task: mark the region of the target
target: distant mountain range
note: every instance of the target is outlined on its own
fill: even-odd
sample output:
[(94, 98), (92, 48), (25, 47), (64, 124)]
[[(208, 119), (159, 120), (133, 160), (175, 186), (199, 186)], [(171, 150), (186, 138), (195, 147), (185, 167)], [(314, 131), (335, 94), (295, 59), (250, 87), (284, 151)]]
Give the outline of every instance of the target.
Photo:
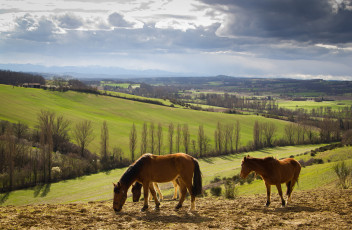
[(177, 73), (158, 70), (133, 70), (116, 67), (89, 66), (48, 66), (28, 64), (0, 64), (0, 69), (5, 70), (17, 71), (22, 72), (39, 73), (45, 76), (56, 75), (71, 76), (77, 78), (125, 78), (148, 77), (165, 77), (200, 76), (196, 74), (186, 73)]

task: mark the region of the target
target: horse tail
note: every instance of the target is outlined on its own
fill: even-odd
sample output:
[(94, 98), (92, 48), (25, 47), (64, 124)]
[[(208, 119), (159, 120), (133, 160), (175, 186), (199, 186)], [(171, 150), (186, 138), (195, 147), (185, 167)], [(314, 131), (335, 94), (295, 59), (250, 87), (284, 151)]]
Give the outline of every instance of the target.
[(200, 195), (202, 192), (202, 177), (198, 161), (197, 160), (193, 158), (194, 166), (193, 184), (192, 187), (192, 195), (195, 196)]

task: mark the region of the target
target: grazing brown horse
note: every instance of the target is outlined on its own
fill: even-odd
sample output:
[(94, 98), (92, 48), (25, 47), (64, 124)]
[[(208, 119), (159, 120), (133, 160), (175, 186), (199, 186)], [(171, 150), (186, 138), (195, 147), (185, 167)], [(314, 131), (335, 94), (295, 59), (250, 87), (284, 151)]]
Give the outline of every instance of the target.
[[(137, 182), (132, 185), (132, 194), (133, 194), (132, 198), (133, 202), (138, 202), (140, 198), (141, 194), (142, 183)], [(172, 181), (174, 188), (174, 194), (172, 198), (172, 200), (176, 200), (177, 198), (177, 191), (179, 186), (178, 183), (179, 183), (177, 179)], [(153, 183), (154, 188), (158, 191), (160, 201), (163, 200), (163, 196), (158, 185), (158, 183), (154, 182)], [(151, 195), (149, 200), (153, 199)]]
[(114, 184), (114, 192), (113, 209), (117, 212), (121, 210), (126, 200), (129, 187), (136, 181), (142, 184), (144, 193), (144, 205), (141, 211), (148, 209), (148, 194), (149, 188), (155, 200), (156, 208), (159, 208), (160, 203), (157, 198), (152, 182), (156, 182), (160, 183), (172, 181), (178, 177), (181, 194), (180, 200), (176, 208), (177, 209), (181, 208), (186, 196), (187, 190), (188, 190), (191, 196), (191, 210), (195, 210), (195, 196), (201, 194), (202, 190), (202, 179), (198, 161), (194, 158), (184, 153), (175, 153), (177, 154), (172, 154), (160, 156), (149, 154), (144, 154), (130, 166), (122, 176), (117, 184)]
[(291, 202), (291, 196), (295, 183), (298, 182), (298, 178), (301, 170), (301, 166), (299, 162), (294, 159), (290, 158), (285, 159), (281, 160), (274, 159), (273, 157), (260, 158), (256, 158), (248, 156), (243, 159), (242, 163), (242, 167), (240, 175), (242, 178), (246, 178), (250, 172), (254, 171), (255, 173), (260, 175), (263, 179), (265, 183), (267, 191), (267, 199), (266, 206), (270, 206), (270, 199), (271, 185), (276, 185), (279, 194), (282, 202), (282, 206), (285, 206), (285, 201), (283, 198), (281, 186), (282, 183), (286, 183), (287, 189), (288, 202)]

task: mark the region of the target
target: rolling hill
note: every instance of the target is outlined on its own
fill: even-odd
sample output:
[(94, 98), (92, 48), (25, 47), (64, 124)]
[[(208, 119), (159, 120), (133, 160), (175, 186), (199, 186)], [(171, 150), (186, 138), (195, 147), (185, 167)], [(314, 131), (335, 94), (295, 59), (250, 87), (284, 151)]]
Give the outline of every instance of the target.
[(62, 92), (42, 90), (42, 89), (21, 88), (4, 85), (0, 85), (0, 119), (15, 122), (22, 122), (34, 128), (37, 124), (37, 115), (42, 110), (48, 110), (53, 111), (58, 115), (62, 115), (72, 122), (71, 129), (78, 122), (82, 120), (88, 120), (92, 121), (95, 138), (88, 147), (91, 151), (99, 153), (100, 132), (103, 121), (107, 121), (110, 137), (110, 149), (116, 146), (121, 148), (127, 157), (129, 154), (129, 134), (133, 123), (137, 126), (138, 139), (144, 122), (153, 122), (157, 125), (160, 122), (163, 128), (164, 147), (164, 151), (169, 150), (166, 148), (167, 140), (167, 128), (169, 123), (180, 124), (188, 124), (191, 136), (191, 140), (197, 140), (198, 129), (199, 125), (204, 125), (204, 132), (210, 140), (210, 144), (213, 145), (214, 132), (218, 122), (225, 124), (233, 124), (238, 120), (241, 126), (241, 145), (245, 145), (252, 140), (253, 134), (253, 126), (255, 121), (265, 122), (267, 121), (275, 123), (278, 129), (275, 137), (281, 137), (283, 134), (284, 127), (287, 122), (279, 120), (270, 119), (259, 116), (251, 115), (238, 115), (199, 111), (168, 107), (99, 95), (80, 93), (72, 91)]

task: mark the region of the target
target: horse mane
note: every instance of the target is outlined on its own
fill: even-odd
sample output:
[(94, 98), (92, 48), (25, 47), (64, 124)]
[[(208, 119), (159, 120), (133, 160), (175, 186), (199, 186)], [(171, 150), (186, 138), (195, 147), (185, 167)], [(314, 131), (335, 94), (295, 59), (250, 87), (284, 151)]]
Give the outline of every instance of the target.
[(125, 184), (130, 185), (137, 176), (147, 159), (151, 158), (151, 154), (145, 154), (142, 156), (135, 162), (131, 165), (129, 167), (126, 171), (122, 176), (120, 180), (121, 183)]

